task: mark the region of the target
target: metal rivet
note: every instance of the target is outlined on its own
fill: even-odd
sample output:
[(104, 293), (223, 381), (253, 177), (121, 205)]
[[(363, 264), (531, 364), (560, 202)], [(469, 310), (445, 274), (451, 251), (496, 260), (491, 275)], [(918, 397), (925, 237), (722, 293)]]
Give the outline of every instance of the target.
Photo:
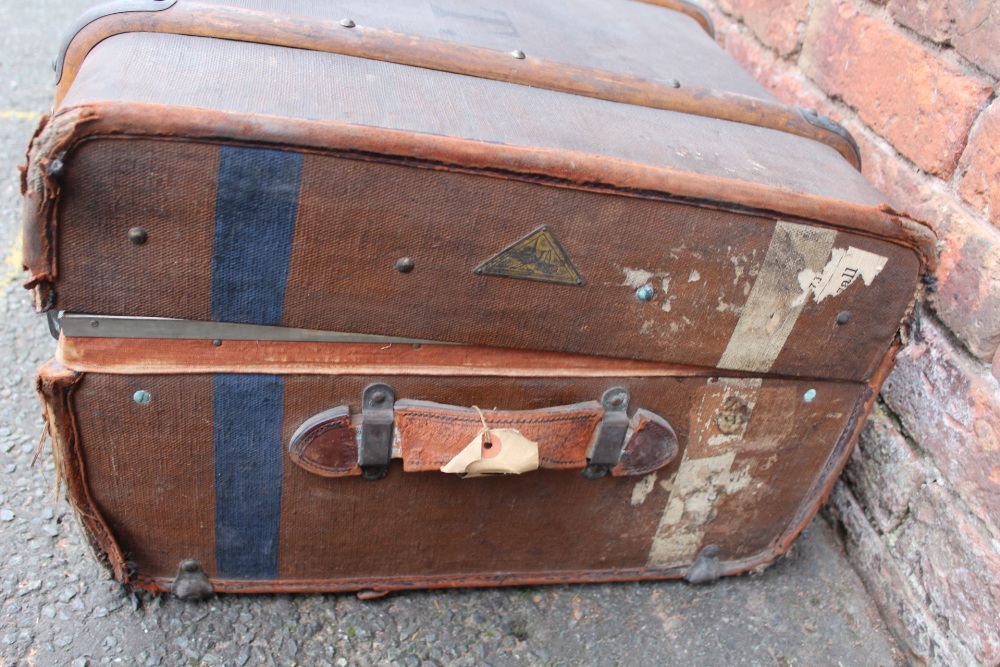
[(127, 236), (129, 241), (134, 244), (139, 245), (144, 244), (148, 238), (148, 233), (143, 227), (133, 227), (128, 230)]
[(818, 116), (818, 113), (816, 109), (810, 108), (804, 108), (803, 110), (805, 114), (812, 116)]
[(655, 289), (648, 285), (644, 285), (636, 290), (636, 297), (640, 300), (645, 302), (651, 300), (655, 295)]
[(419, 349), (421, 348), (421, 344), (419, 343), (415, 343), (411, 345), (413, 349)]
[(100, 323), (98, 320), (91, 320), (90, 322), (90, 326), (94, 328), (95, 328), (99, 327)]
[(381, 403), (386, 400), (386, 395), (383, 391), (378, 391), (373, 393), (371, 397), (373, 403)]
[(526, 54), (523, 51), (519, 50), (515, 50), (511, 52), (510, 53), (510, 54), (513, 58), (521, 60), (526, 58)]
[(669, 79), (665, 81), (665, 82), (668, 87), (675, 88), (680, 88), (681, 85), (680, 82), (674, 79)]
[(808, 403), (813, 401), (817, 397), (817, 393), (815, 389), (808, 389), (803, 396), (803, 400)]
[(851, 311), (843, 311), (838, 314), (836, 318), (836, 324), (841, 325), (848, 323), (851, 318)]
[(356, 24), (353, 20), (344, 18), (340, 21), (340, 25), (346, 28), (352, 28), (356, 26)]
[(411, 272), (415, 268), (415, 264), (413, 259), (409, 257), (404, 257), (397, 260), (395, 267), (398, 272), (403, 273), (407, 273)]
[(62, 160), (58, 158), (54, 158), (45, 168), (45, 173), (50, 176), (57, 177), (61, 175), (64, 168), (64, 164)]
[(133, 398), (135, 402), (141, 405), (145, 405), (151, 402), (152, 396), (148, 391), (144, 390), (138, 390), (133, 394)]
[(222, 345), (222, 341), (219, 339), (215, 339), (212, 341), (212, 345), (217, 347)]
[(610, 399), (610, 404), (614, 406), (620, 406), (623, 402), (623, 397), (619, 395), (617, 395)]

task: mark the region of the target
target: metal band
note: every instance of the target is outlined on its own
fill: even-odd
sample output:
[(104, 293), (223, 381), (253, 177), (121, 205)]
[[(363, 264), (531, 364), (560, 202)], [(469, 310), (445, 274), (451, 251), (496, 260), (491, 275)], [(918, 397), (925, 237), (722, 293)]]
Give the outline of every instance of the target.
[(66, 52), (75, 36), (88, 25), (93, 22), (110, 15), (131, 12), (153, 12), (165, 10), (174, 5), (178, 0), (117, 0), (92, 7), (81, 15), (64, 35), (58, 54), (53, 63), (57, 84), (61, 81)]
[(218, 5), (205, 5), (185, 0), (168, 11), (151, 15), (133, 12), (103, 17), (100, 29), (89, 30), (86, 39), (76, 40), (65, 61), (69, 76), (57, 86), (56, 107), (65, 95), (85, 55), (95, 44), (112, 35), (131, 32), (152, 32), (223, 39), (309, 50), (411, 66), (610, 101), (758, 126), (814, 140), (836, 150), (855, 167), (860, 169), (860, 156), (855, 145), (839, 132), (806, 117), (800, 110), (773, 101), (671, 81), (663, 82), (633, 75), (543, 60), (518, 50), (507, 52), (451, 41), (356, 25), (275, 14)]
[(363, 478), (370, 481), (377, 481), (386, 475), (391, 460), (394, 429), (394, 414), (395, 392), (389, 385), (382, 383), (374, 383), (366, 387), (362, 395), (362, 403), (361, 436), (358, 448), (358, 464), (361, 469)]
[(589, 479), (597, 479), (603, 476), (620, 461), (630, 421), (627, 413), (630, 397), (629, 391), (622, 387), (615, 387), (608, 390), (603, 394), (601, 402), (605, 412), (596, 434), (594, 443), (588, 458), (588, 464), (582, 474)]
[(699, 23), (708, 35), (714, 39), (715, 35), (714, 23), (709, 13), (701, 6), (695, 2), (688, 0), (638, 0), (638, 1), (670, 9), (687, 15)]
[(188, 339), (193, 340), (246, 340), (269, 341), (420, 344), (454, 344), (430, 340), (270, 326), (148, 317), (102, 316), (64, 313), (58, 319), (58, 328), (66, 337), (96, 338)]

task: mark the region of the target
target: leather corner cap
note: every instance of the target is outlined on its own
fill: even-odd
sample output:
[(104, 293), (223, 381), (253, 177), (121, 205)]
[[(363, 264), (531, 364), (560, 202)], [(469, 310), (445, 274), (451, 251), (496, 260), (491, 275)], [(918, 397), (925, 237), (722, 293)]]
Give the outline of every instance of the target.
[[(476, 437), (484, 424), (475, 409), (426, 402), (405, 400), (395, 403), (395, 457), (402, 458), (405, 472), (438, 471)], [(484, 410), (482, 415), (490, 429), (514, 429), (539, 444), (539, 468), (581, 470), (587, 466), (589, 452), (604, 414), (601, 403), (593, 401), (538, 410), (518, 411)], [(359, 475), (358, 457), (359, 419), (353, 418), (345, 405), (321, 413), (307, 420), (292, 436), (289, 446), (289, 455), (296, 464), (314, 474), (326, 477), (342, 477)], [(669, 464), (678, 454), (678, 441), (675, 432), (663, 418), (640, 408), (632, 417), (619, 462), (610, 472), (616, 476), (643, 475)]]

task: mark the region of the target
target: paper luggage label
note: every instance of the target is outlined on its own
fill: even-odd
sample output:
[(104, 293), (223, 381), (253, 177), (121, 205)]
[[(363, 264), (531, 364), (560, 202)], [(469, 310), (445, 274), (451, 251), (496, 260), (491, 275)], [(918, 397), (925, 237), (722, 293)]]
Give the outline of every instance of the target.
[(882, 270), (887, 262), (887, 258), (876, 254), (853, 247), (835, 248), (831, 251), (831, 258), (822, 271), (818, 273), (806, 268), (798, 274), (798, 280), (803, 292), (800, 301), (804, 302), (811, 293), (816, 303), (822, 302), (825, 298), (839, 295), (860, 277), (867, 287)]
[(543, 225), (517, 241), (483, 263), (475, 269), (475, 274), (507, 277), (570, 285), (584, 285), (584, 280), (555, 236), (553, 232), (547, 225)]
[(484, 429), (457, 455), (441, 468), (442, 472), (459, 474), (464, 478), (503, 474), (518, 474), (537, 469), (539, 464), (538, 444), (526, 438), (514, 429)]

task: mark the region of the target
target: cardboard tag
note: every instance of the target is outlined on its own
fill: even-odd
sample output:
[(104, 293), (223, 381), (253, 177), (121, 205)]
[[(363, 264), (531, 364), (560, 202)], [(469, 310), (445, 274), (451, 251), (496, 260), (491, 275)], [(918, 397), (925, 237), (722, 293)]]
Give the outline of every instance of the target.
[(539, 468), (538, 443), (528, 440), (515, 429), (484, 429), (457, 455), (441, 468), (442, 472), (458, 474), (465, 478), (504, 474), (518, 474)]

